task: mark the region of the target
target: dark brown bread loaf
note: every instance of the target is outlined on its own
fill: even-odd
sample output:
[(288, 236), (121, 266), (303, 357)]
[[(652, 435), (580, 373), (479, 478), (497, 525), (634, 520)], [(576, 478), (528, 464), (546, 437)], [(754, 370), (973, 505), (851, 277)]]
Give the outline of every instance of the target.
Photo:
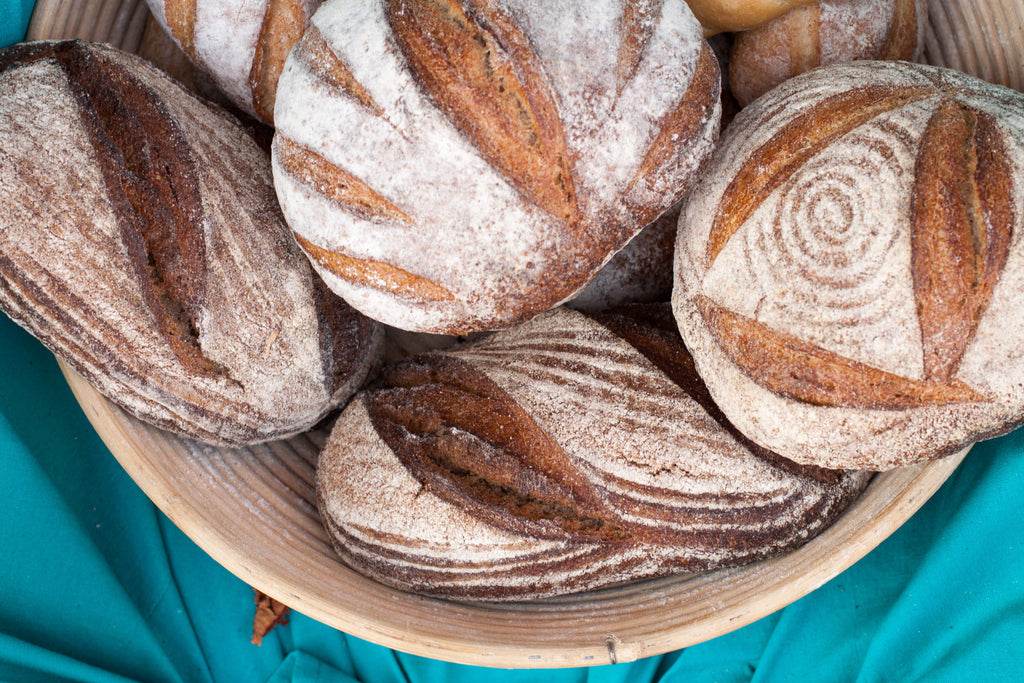
[(240, 444), (279, 438), (307, 429), (348, 398), (365, 378), (381, 347), (382, 330), (325, 289), (294, 242), (274, 198), (268, 157), (228, 114), (207, 105), (141, 59), (105, 45), (74, 42), (21, 44), (0, 53), (0, 307), (106, 395), (139, 418), (184, 435), (216, 443)]
[(673, 301), (682, 334), (711, 393), (732, 422), (751, 439), (795, 461), (837, 468), (883, 469), (939, 457), (1015, 427), (1024, 419), (1024, 369), (1020, 340), (1024, 334), (1024, 252), (1021, 248), (1024, 189), (1024, 95), (948, 70), (900, 62), (855, 62), (816, 69), (781, 85), (742, 111), (725, 133), (706, 175), (686, 200), (679, 226)]
[(356, 570), (399, 588), (434, 596), (490, 600), (524, 599), (567, 593), (675, 572), (703, 570), (749, 562), (800, 545), (823, 529), (862, 490), (870, 475), (796, 466), (750, 443), (728, 424), (708, 396), (681, 341), (668, 304), (631, 307), (591, 317), (563, 307), (459, 349), (426, 354), (386, 368), (376, 384), (353, 399), (336, 424), (320, 458), (316, 481), (322, 517), (342, 558)]
[(736, 34), (730, 60), (730, 90), (742, 107), (783, 81), (817, 66), (855, 60), (918, 60), (923, 50), (928, 5), (927, 0), (822, 0), (792, 10), (757, 28)]
[(256, 2), (239, 2), (235, 0), (146, 0), (153, 16), (194, 64), (212, 77), (228, 99), (247, 113), (268, 124), (272, 124), (277, 82), (289, 51), (302, 35), (310, 17), (323, 0), (260, 0)]
[(515, 2), (490, 0), (342, 0), (324, 3), (291, 55), (279, 83), (273, 151), (275, 183), (287, 220), (325, 281), (355, 307), (379, 321), (407, 330), (452, 334), (506, 327), (570, 299), (641, 229), (678, 202), (717, 138), (720, 82), (717, 62), (701, 36), (701, 29), (683, 1), (602, 0), (584, 5), (566, 0)]

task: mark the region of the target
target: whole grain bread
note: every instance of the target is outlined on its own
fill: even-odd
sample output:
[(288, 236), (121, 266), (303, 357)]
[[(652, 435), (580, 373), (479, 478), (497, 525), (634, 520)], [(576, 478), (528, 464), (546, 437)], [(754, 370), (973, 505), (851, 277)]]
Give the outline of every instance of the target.
[(384, 338), (381, 326), (354, 311), (325, 287), (295, 244), (275, 200), (268, 156), (230, 115), (203, 102), (144, 60), (102, 44), (69, 41), (20, 44), (0, 54), (0, 307), (111, 400), (139, 418), (190, 437), (214, 443), (241, 444), (280, 438), (308, 429), (350, 397), (376, 362)]
[(320, 514), (342, 559), (357, 570), (387, 584), (426, 595), (460, 599), (507, 600), (552, 596), (677, 572), (703, 570), (746, 563), (799, 546), (827, 526), (859, 493), (870, 475), (798, 466), (754, 445), (730, 426), (708, 395), (679, 336), (668, 304), (626, 307), (592, 316), (561, 308), (457, 349), (428, 353), (384, 369), (379, 380), (353, 400), (340, 417), (321, 453), (316, 474)]
[(288, 222), (326, 282), (356, 308), (378, 320), (406, 330), (453, 334), (506, 327), (552, 307), (580, 292), (616, 251), (680, 199), (718, 136), (720, 82), (717, 63), (685, 3), (602, 0), (584, 5), (570, 1), (424, 0), (341, 0), (324, 3), (289, 59), (279, 83), (273, 151), (275, 183)]
[(727, 129), (706, 174), (685, 202), (678, 230), (673, 303), (681, 332), (712, 395), (735, 425), (757, 443), (795, 461), (837, 468), (883, 469), (937, 458), (1013, 428), (1024, 420), (1024, 369), (1020, 340), (1024, 332), (1024, 251), (1021, 244), (1024, 208), (1024, 95), (953, 71), (903, 62), (855, 62), (816, 69), (786, 82), (742, 111)]

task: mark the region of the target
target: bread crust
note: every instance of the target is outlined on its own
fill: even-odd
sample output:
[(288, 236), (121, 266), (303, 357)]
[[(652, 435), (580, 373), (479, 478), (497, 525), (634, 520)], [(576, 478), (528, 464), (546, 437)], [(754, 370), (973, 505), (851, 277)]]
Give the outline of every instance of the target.
[[(401, 329), (450, 334), (506, 327), (559, 304), (581, 290), (613, 254), (681, 197), (717, 137), (720, 85), (716, 61), (701, 38), (698, 25), (683, 2), (647, 3), (605, 0), (582, 10), (569, 2), (401, 2), (362, 0), (325, 3), (291, 56), (280, 81), (273, 151), (275, 182), (286, 217), (323, 278), (352, 305), (372, 317)], [(567, 26), (577, 35), (571, 43), (563, 38)]]
[(852, 501), (870, 478), (867, 473), (843, 473), (796, 466), (758, 448), (733, 429), (710, 401), (681, 342), (668, 304), (629, 307), (593, 316), (562, 308), (458, 349), (429, 353), (385, 369), (378, 383), (359, 395), (341, 415), (321, 454), (316, 475), (321, 515), (342, 558), (357, 570), (400, 589), (447, 598), (494, 600), (527, 599), (580, 591), (676, 572), (703, 570), (746, 563), (800, 545), (822, 529)]
[(1024, 418), (1024, 373), (1018, 344), (1024, 276), (1021, 247), (1024, 120), (1021, 94), (952, 71), (901, 62), (857, 62), (820, 68), (786, 83), (742, 111), (725, 134), (708, 173), (688, 198), (681, 216), (676, 255), (673, 305), (683, 335), (713, 395), (734, 424), (755, 441), (795, 461), (839, 468), (886, 469), (940, 457), (1011, 429)]
[(197, 68), (210, 75), (227, 98), (244, 112), (272, 126), (277, 82), (289, 51), (302, 35), (311, 16), (323, 0), (266, 0), (240, 3), (234, 0), (145, 0), (154, 17)]
[(751, 30), (736, 34), (730, 60), (730, 89), (741, 106), (745, 106), (785, 80), (820, 65), (857, 60), (901, 60), (918, 61), (923, 51), (928, 4), (925, 0), (821, 0), (795, 9)]
[(287, 229), (273, 193), (268, 156), (230, 115), (205, 103), (143, 60), (108, 46), (70, 41), (21, 44), (0, 54), (0, 209), (4, 226), (0, 242), (0, 307), (107, 397), (141, 419), (192, 438), (232, 445), (282, 438), (310, 428), (353, 393), (375, 363), (382, 346), (383, 329), (335, 297), (314, 274)]

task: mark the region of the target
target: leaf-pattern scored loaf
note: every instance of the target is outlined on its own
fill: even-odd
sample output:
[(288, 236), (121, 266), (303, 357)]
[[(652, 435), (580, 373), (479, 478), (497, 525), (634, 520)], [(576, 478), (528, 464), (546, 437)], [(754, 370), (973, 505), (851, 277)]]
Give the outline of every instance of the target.
[(900, 62), (861, 62), (820, 68), (789, 81), (745, 109), (726, 133), (707, 174), (684, 205), (677, 244), (674, 304), (681, 331), (713, 395), (734, 424), (758, 443), (796, 461), (834, 467), (882, 469), (935, 458), (1010, 429), (1024, 420), (1024, 371), (1019, 344), (1024, 288), (1021, 236), (1024, 171), (1024, 95), (948, 70)]
[(469, 0), (357, 0), (324, 3), (291, 55), (279, 83), (273, 151), (275, 183), (287, 220), (326, 282), (359, 310), (396, 328), (453, 334), (507, 326), (553, 307), (580, 291), (614, 253), (680, 198), (717, 138), (720, 82), (717, 62), (701, 37), (700, 27), (682, 0), (655, 2), (604, 0), (593, 3)]
[(268, 156), (231, 116), (199, 99), (143, 60), (105, 45), (70, 41), (20, 44), (0, 54), (0, 307), (103, 393), (135, 416), (183, 435), (215, 443), (242, 444), (281, 438), (309, 429), (353, 394), (374, 364), (382, 346), (383, 328), (350, 308), (323, 285), (295, 244), (274, 197)]
[(341, 557), (355, 569), (396, 587), (434, 596), (492, 600), (524, 599), (580, 591), (647, 577), (742, 564), (800, 545), (821, 530), (851, 502), (868, 480), (867, 473), (844, 473), (797, 466), (751, 444), (730, 426), (709, 398), (680, 339), (668, 304), (629, 307), (591, 316), (563, 308), (540, 315), (529, 322), (457, 349), (425, 354), (384, 369), (379, 380), (353, 400), (336, 423), (317, 464), (317, 489), (322, 518)]

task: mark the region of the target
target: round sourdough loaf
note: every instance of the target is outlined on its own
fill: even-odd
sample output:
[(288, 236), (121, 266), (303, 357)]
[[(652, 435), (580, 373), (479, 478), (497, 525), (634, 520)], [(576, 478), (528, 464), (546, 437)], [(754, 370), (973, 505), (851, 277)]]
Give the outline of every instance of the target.
[(74, 42), (20, 44), (0, 54), (0, 307), (107, 397), (141, 419), (187, 436), (215, 443), (242, 444), (281, 438), (308, 429), (352, 395), (373, 366), (382, 346), (382, 327), (354, 311), (325, 287), (296, 246), (275, 200), (268, 156), (231, 116), (199, 99), (143, 60), (105, 45)]
[(279, 83), (273, 151), (275, 184), (287, 220), (324, 280), (351, 304), (371, 317), (402, 329), (456, 334), (508, 326), (557, 305), (582, 289), (617, 250), (680, 199), (718, 136), (720, 82), (717, 62), (701, 36), (700, 27), (682, 0), (653, 3), (605, 0), (584, 4), (547, 0), (345, 0), (324, 3), (290, 56)]
[(272, 124), (277, 82), (289, 51), (302, 35), (310, 17), (323, 0), (259, 0), (243, 2), (236, 0), (145, 0), (154, 18), (195, 65), (210, 76), (228, 99), (246, 113), (268, 124)]
[(456, 350), (428, 353), (384, 369), (378, 382), (354, 398), (336, 423), (318, 461), (317, 492), (321, 516), (342, 559), (358, 571), (402, 590), (449, 598), (491, 600), (527, 599), (581, 591), (649, 577), (742, 564), (799, 546), (827, 526), (863, 489), (871, 475), (797, 466), (753, 445), (732, 428), (710, 400), (681, 341), (668, 303), (620, 309), (592, 316), (560, 308)]
[(928, 4), (927, 0), (823, 0), (793, 10), (757, 28), (736, 34), (731, 53), (729, 74), (730, 90), (741, 106), (745, 106), (761, 95), (785, 80), (817, 66), (855, 60), (918, 60), (923, 50)]
[(816, 2), (816, 0), (686, 0), (693, 12), (704, 27), (705, 34), (709, 36), (723, 32), (738, 32), (754, 28), (768, 22), (790, 10)]
[(1024, 248), (1021, 241), (1024, 204), (1024, 95), (953, 71), (901, 62), (857, 62), (818, 68), (781, 85), (741, 112), (724, 134), (708, 171), (684, 203), (678, 234), (673, 301), (681, 332), (712, 395), (736, 426), (756, 442), (793, 460), (837, 468), (883, 469), (938, 457), (1013, 428), (1024, 419)]

